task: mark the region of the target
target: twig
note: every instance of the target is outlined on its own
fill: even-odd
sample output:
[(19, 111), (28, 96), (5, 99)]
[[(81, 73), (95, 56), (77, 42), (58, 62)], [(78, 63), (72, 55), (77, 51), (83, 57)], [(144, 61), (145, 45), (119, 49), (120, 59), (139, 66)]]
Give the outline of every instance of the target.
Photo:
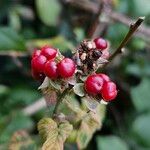
[(99, 10), (99, 6), (98, 8), (97, 5), (93, 2), (86, 0), (59, 0), (62, 2), (66, 4), (68, 4), (72, 6), (83, 10), (91, 13), (97, 14)]
[(111, 60), (115, 58), (118, 54), (122, 53), (122, 49), (127, 43), (134, 33), (142, 23), (144, 21), (145, 17), (139, 17), (139, 19), (134, 23), (130, 25), (130, 28), (127, 34), (123, 40), (120, 44), (116, 51), (110, 56), (109, 61), (108, 63), (105, 63), (107, 64), (103, 66), (105, 66), (110, 62), (111, 62)]
[[(92, 2), (91, 1), (89, 6), (89, 1), (85, 0), (60, 0), (64, 2), (65, 2), (65, 3), (78, 8), (83, 10), (89, 12), (89, 13), (98, 14), (99, 10), (99, 7), (96, 3)], [(133, 21), (133, 20), (126, 16), (122, 14), (118, 13), (114, 11), (107, 10), (105, 7), (103, 10), (104, 15), (105, 14), (112, 19), (116, 21), (124, 24), (125, 25), (129, 26), (131, 21), (132, 23)], [(142, 38), (147, 41), (149, 39), (150, 35), (150, 28), (144, 25), (142, 25), (138, 30), (136, 35)]]
[[(130, 26), (130, 23), (134, 21), (133, 20), (126, 16), (122, 14), (112, 11), (108, 11), (104, 10), (104, 11), (106, 14), (107, 15), (112, 19), (115, 21), (122, 23), (125, 25)], [(142, 25), (141, 26), (138, 30), (137, 33), (138, 36), (143, 38), (146, 37), (144, 38), (150, 37), (150, 28), (146, 26)]]
[(67, 94), (69, 92), (70, 88), (68, 88), (64, 90), (62, 94), (61, 92), (60, 95), (59, 94), (58, 99), (54, 109), (53, 114), (54, 116), (58, 114), (58, 108), (59, 106), (62, 102), (64, 98)]
[(87, 37), (89, 38), (93, 38), (95, 32), (99, 24), (99, 17), (101, 14), (103, 8), (103, 4), (102, 1), (99, 5), (99, 9), (97, 14), (95, 15), (93, 20), (91, 21), (91, 25), (88, 29), (88, 32)]
[(26, 107), (22, 110), (23, 114), (28, 115), (26, 116), (30, 116), (34, 114), (40, 110), (46, 107), (46, 103), (44, 98), (41, 98), (32, 104)]
[(25, 57), (29, 56), (29, 54), (24, 52), (18, 52), (11, 50), (12, 51), (8, 51), (4, 50), (6, 51), (0, 51), (0, 56), (4, 56), (15, 57)]

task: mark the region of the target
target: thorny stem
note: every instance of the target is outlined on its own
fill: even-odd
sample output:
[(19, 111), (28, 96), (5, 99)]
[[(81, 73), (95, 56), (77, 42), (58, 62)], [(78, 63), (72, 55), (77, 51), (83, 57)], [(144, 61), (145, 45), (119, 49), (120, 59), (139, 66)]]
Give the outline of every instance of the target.
[(104, 67), (116, 57), (117, 55), (122, 53), (122, 49), (127, 43), (138, 28), (142, 23), (144, 21), (145, 17), (139, 17), (137, 21), (134, 23), (130, 25), (130, 28), (127, 34), (120, 44), (116, 51), (110, 56), (109, 61), (109, 62), (104, 65)]

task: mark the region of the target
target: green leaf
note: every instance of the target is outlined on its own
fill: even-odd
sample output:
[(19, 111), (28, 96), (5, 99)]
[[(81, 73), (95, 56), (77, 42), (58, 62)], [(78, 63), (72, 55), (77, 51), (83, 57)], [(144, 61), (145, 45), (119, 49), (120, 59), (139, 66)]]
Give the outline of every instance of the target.
[(83, 102), (90, 111), (96, 112), (96, 109), (99, 104), (100, 106), (100, 103), (93, 98), (91, 97), (85, 96), (87, 97), (83, 97), (82, 100)]
[(132, 128), (134, 132), (142, 143), (143, 143), (147, 146), (150, 146), (150, 112), (149, 114), (145, 114), (137, 117), (133, 123)]
[(25, 50), (25, 43), (22, 37), (16, 32), (12, 28), (4, 27), (0, 27), (0, 50)]
[(44, 143), (42, 147), (42, 150), (62, 150), (64, 146), (64, 143), (67, 138), (70, 134), (73, 129), (73, 126), (68, 122), (63, 122), (57, 125), (57, 123), (53, 120), (50, 118), (45, 118), (41, 120), (38, 124), (38, 128), (39, 132), (46, 141)]
[(85, 149), (87, 145), (91, 139), (96, 130), (100, 129), (102, 126), (102, 122), (103, 118), (102, 116), (101, 118), (101, 113), (103, 117), (103, 110), (102, 112), (100, 108), (101, 107), (97, 107), (97, 109), (96, 113), (91, 112), (86, 114), (86, 116), (85, 114), (83, 118), (82, 116), (82, 119), (80, 127), (78, 131), (77, 138), (77, 144), (80, 150), (81, 149)]
[(131, 89), (131, 94), (133, 102), (135, 106), (138, 111), (142, 111), (149, 110), (150, 108), (150, 99), (149, 101), (150, 95), (150, 91), (149, 93), (150, 85), (150, 80), (148, 78), (144, 78), (140, 84), (136, 87)]
[(0, 96), (4, 95), (8, 93), (9, 89), (7, 86), (0, 84)]
[(55, 81), (50, 79), (51, 78), (46, 77), (43, 82), (39, 87), (40, 88), (37, 88), (42, 90), (48, 88), (58, 90), (60, 91), (61, 89), (61, 82), (56, 80)]
[(49, 26), (53, 25), (54, 27), (57, 23), (58, 19), (61, 9), (61, 7), (57, 0), (36, 0), (36, 5), (39, 16), (42, 22)]
[(85, 93), (84, 92), (84, 84), (82, 83), (78, 83), (76, 84), (75, 84), (74, 88), (73, 86), (74, 93), (81, 97), (83, 97)]
[(50, 118), (44, 118), (40, 120), (38, 124), (38, 129), (39, 133), (44, 140), (46, 140), (48, 138), (49, 134), (50, 134), (55, 130), (57, 129), (57, 123), (53, 120)]
[(28, 117), (19, 112), (17, 113), (13, 116), (10, 117), (12, 117), (10, 121), (8, 120), (6, 127), (4, 128), (2, 133), (1, 134), (0, 139), (0, 143), (2, 143), (8, 141), (10, 137), (15, 131), (23, 129), (32, 129), (33, 125), (33, 122), (30, 117)]
[(33, 47), (33, 48), (35, 47), (39, 47), (39, 48), (43, 46), (44, 45), (53, 45), (51, 46), (56, 47), (61, 50), (59, 51), (62, 52), (68, 52), (68, 49), (73, 50), (74, 48), (73, 44), (62, 36), (56, 36), (56, 37), (49, 39), (44, 39), (32, 40), (27, 43)]
[(100, 137), (101, 136), (97, 137), (96, 141), (97, 141), (98, 150), (129, 150), (128, 146), (127, 145), (123, 140), (116, 136), (102, 136)]
[(23, 130), (18, 130), (20, 131), (16, 131), (12, 136), (9, 144), (9, 148), (7, 149), (12, 150), (21, 150), (25, 149), (23, 150), (29, 150), (32, 146), (32, 150), (36, 149), (35, 148), (35, 146), (33, 142), (27, 132)]
[(23, 105), (27, 105), (31, 103), (32, 102), (33, 102), (40, 97), (40, 95), (37, 90), (30, 89), (29, 87), (19, 86), (15, 88), (10, 91), (9, 100), (8, 98), (7, 105), (15, 106), (13, 107), (20, 105), (18, 104)]
[(139, 0), (133, 0), (134, 4), (135, 15), (136, 14), (141, 16), (142, 15), (146, 15), (150, 14), (150, 1), (148, 0), (141, 0), (143, 1)]
[(49, 78), (47, 77), (46, 76), (43, 82), (38, 88), (39, 89), (43, 89), (48, 87), (49, 85)]

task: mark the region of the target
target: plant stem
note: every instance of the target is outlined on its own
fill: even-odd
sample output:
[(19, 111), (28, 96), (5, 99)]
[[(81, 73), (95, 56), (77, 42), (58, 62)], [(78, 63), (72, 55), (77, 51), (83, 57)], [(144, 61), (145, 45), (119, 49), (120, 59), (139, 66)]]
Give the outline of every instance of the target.
[(61, 92), (60, 95), (59, 94), (58, 99), (53, 112), (53, 116), (58, 114), (58, 108), (59, 106), (62, 102), (64, 98), (67, 94), (71, 88), (68, 88), (64, 90), (62, 94)]
[(139, 17), (137, 21), (134, 23), (130, 25), (130, 28), (127, 34), (120, 44), (116, 51), (110, 56), (109, 60), (110, 61), (103, 66), (105, 66), (114, 59), (117, 55), (122, 53), (122, 49), (127, 43), (134, 33), (142, 23), (144, 21), (145, 17)]
[(103, 7), (103, 3), (100, 3), (99, 6), (98, 12), (97, 13), (92, 21), (92, 22), (88, 30), (87, 38), (93, 38), (93, 37), (98, 25), (99, 25), (99, 17), (101, 14)]

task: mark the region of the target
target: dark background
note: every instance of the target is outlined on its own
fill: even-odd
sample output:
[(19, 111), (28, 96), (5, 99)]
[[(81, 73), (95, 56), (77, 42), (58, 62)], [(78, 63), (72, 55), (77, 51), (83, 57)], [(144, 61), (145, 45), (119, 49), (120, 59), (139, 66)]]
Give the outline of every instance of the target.
[[(46, 109), (41, 109), (31, 114), (24, 115), (24, 109), (33, 103), (38, 101), (42, 97), (41, 93), (37, 89), (40, 83), (32, 79), (30, 71), (30, 61), (32, 52), (34, 47), (39, 47), (45, 44), (49, 44), (60, 48), (61, 52), (68, 56), (71, 56), (71, 50), (82, 40), (87, 37), (89, 31), (89, 27), (91, 27), (96, 17), (99, 0), (91, 0), (89, 5), (89, 0), (76, 0), (80, 5), (73, 4), (73, 0), (62, 0), (58, 1), (54, 0), (0, 0), (0, 149), (5, 150), (13, 133), (18, 130), (24, 129), (28, 132), (30, 136), (35, 142), (36, 148), (40, 145), (38, 133), (36, 127), (37, 122), (44, 116)], [(129, 29), (128, 25), (132, 22), (131, 18), (136, 19), (140, 16), (145, 16), (146, 18), (144, 24), (126, 46), (124, 55), (120, 57), (116, 57), (106, 69), (105, 72), (118, 84), (119, 93), (115, 102), (110, 103), (107, 107), (107, 113), (101, 131), (96, 132), (92, 140), (86, 149), (109, 150), (150, 150), (150, 63), (150, 4), (149, 0), (103, 0), (104, 7), (99, 18), (100, 22), (99, 27), (95, 33), (96, 36), (101, 36), (108, 39), (110, 43), (110, 51), (113, 53)], [(110, 9), (114, 12), (109, 13)]]

